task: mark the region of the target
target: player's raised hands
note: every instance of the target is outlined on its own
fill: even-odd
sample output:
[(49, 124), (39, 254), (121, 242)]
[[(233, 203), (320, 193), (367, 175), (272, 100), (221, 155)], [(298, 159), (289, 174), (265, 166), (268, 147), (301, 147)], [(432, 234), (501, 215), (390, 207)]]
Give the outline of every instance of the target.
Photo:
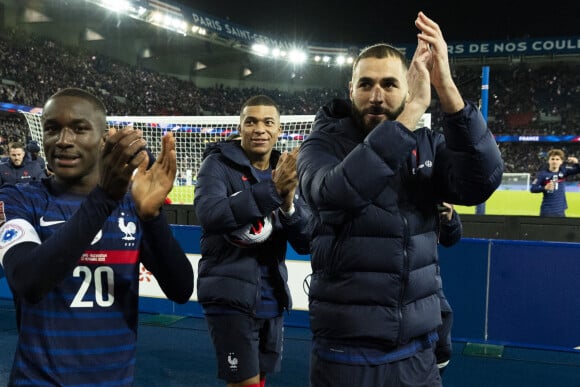
[(104, 144), (101, 151), (99, 184), (104, 191), (108, 193), (110, 197), (116, 200), (121, 200), (127, 192), (133, 173), (138, 166), (143, 163), (147, 164), (148, 160), (147, 154), (144, 150), (146, 143), (141, 130), (135, 130), (131, 127), (126, 127), (118, 131), (114, 128), (109, 129), (109, 132), (105, 136)]
[(465, 105), (463, 100), (453, 80), (450, 69), (447, 44), (439, 25), (434, 21), (426, 16), (423, 12), (419, 12), (415, 22), (416, 26), (421, 32), (417, 35), (420, 47), (423, 42), (429, 54), (426, 64), (430, 77), (430, 81), (436, 91), (441, 103), (442, 110), (447, 113), (453, 113), (462, 109)]
[(160, 209), (164, 203), (165, 199), (172, 189), (176, 175), (177, 168), (176, 161), (175, 140), (173, 133), (169, 132), (162, 137), (162, 149), (155, 162), (148, 170), (148, 156), (144, 162), (141, 162), (133, 178), (133, 182), (131, 186), (131, 193), (134, 199), (139, 216), (143, 220), (151, 219), (159, 214)]
[(289, 152), (283, 152), (279, 159), (275, 169), (272, 174), (273, 181), (279, 194), (284, 201), (282, 207), (285, 211), (289, 210), (292, 204), (295, 191), (298, 184), (298, 177), (296, 167), (297, 157), (299, 148), (297, 147)]

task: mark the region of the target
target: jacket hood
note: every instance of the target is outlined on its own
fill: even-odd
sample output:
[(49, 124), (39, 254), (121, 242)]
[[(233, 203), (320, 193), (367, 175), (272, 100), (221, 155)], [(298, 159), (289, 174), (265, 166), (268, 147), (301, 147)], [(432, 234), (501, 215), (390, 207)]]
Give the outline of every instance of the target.
[(202, 154), (202, 160), (203, 160), (209, 155), (215, 153), (221, 153), (223, 145), (232, 141), (221, 141), (217, 142), (213, 142), (207, 143), (205, 148)]
[(342, 135), (356, 143), (362, 142), (366, 136), (366, 133), (359, 129), (352, 118), (352, 104), (350, 100), (344, 99), (333, 99), (330, 103), (320, 108), (315, 117), (313, 127), (313, 131), (321, 131), (323, 132)]

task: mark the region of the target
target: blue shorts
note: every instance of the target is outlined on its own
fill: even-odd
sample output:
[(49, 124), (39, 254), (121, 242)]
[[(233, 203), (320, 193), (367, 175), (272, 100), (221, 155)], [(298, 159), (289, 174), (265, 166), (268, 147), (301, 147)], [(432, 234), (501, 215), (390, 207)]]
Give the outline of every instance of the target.
[(433, 348), (427, 348), (407, 358), (389, 363), (374, 365), (360, 365), (339, 363), (325, 360), (316, 355), (315, 351), (311, 351), (310, 372), (310, 387), (343, 387), (362, 386), (385, 387), (407, 387), (412, 386), (435, 387), (441, 387), (442, 383), (435, 359)]
[(279, 372), (281, 368), (281, 363), (283, 343), (283, 316), (267, 319), (254, 318), (245, 314), (206, 314), (205, 316), (211, 338), (216, 352), (218, 371), (218, 378), (230, 383), (236, 383), (252, 377), (261, 373)]

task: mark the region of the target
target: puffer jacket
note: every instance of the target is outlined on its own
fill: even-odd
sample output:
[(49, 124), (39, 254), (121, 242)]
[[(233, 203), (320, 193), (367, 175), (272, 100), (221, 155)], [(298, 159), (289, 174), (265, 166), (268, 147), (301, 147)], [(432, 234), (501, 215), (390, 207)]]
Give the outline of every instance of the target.
[[(239, 141), (228, 141), (210, 144), (206, 149), (203, 161), (198, 173), (195, 191), (194, 208), (202, 229), (201, 244), (201, 258), (198, 269), (197, 290), (198, 301), (203, 305), (214, 304), (226, 305), (251, 314), (255, 312), (257, 303), (260, 298), (260, 263), (269, 265), (275, 288), (275, 294), (281, 308), (290, 309), (292, 304), (290, 292), (287, 284), (288, 274), (285, 259), (288, 241), (298, 254), (308, 254), (311, 234), (309, 230), (311, 217), (309, 209), (299, 197), (294, 199), (295, 213), (287, 219), (278, 211), (283, 199), (278, 194), (272, 181), (259, 181), (241, 147)], [(226, 240), (225, 236), (245, 225), (252, 223), (257, 219), (271, 214), (274, 230), (269, 239), (255, 247), (239, 247)], [(274, 149), (270, 159), (271, 166), (274, 170), (281, 153)]]
[(298, 158), (298, 168), (301, 190), (313, 213), (314, 233), (311, 249), (312, 273), (309, 294), (310, 325), (315, 338), (371, 343), (377, 345), (394, 347), (402, 345), (436, 330), (441, 323), (440, 303), (437, 294), (440, 281), (437, 269), (437, 203), (442, 201), (465, 205), (475, 205), (484, 202), (500, 184), (503, 168), (500, 152), (479, 111), (474, 104), (468, 102), (462, 111), (444, 117), (444, 135), (426, 128), (411, 131), (396, 121), (383, 122), (367, 135), (357, 128), (350, 114), (350, 101), (336, 100), (317, 112), (312, 132), (302, 145)]

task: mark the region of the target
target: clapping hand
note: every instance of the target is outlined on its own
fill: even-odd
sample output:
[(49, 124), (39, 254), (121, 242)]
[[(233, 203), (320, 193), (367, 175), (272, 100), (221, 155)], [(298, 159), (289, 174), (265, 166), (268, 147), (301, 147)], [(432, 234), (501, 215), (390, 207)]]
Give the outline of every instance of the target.
[(148, 170), (148, 157), (142, 161), (135, 173), (131, 187), (131, 193), (134, 199), (138, 214), (141, 220), (147, 220), (158, 216), (167, 196), (172, 189), (176, 175), (177, 167), (175, 145), (175, 139), (170, 131), (162, 137), (162, 150), (155, 162)]
[(105, 141), (101, 150), (99, 185), (109, 196), (115, 200), (121, 200), (127, 192), (133, 174), (136, 168), (141, 164), (148, 162), (148, 157), (144, 149), (146, 142), (143, 138), (141, 131), (130, 127), (126, 127), (118, 131), (114, 128), (110, 128), (108, 134), (105, 135)]
[(272, 173), (272, 179), (280, 196), (284, 202), (281, 207), (283, 211), (288, 211), (292, 206), (295, 191), (298, 184), (298, 177), (296, 167), (297, 157), (299, 148), (297, 147), (290, 152), (283, 152), (278, 161), (276, 168)]

